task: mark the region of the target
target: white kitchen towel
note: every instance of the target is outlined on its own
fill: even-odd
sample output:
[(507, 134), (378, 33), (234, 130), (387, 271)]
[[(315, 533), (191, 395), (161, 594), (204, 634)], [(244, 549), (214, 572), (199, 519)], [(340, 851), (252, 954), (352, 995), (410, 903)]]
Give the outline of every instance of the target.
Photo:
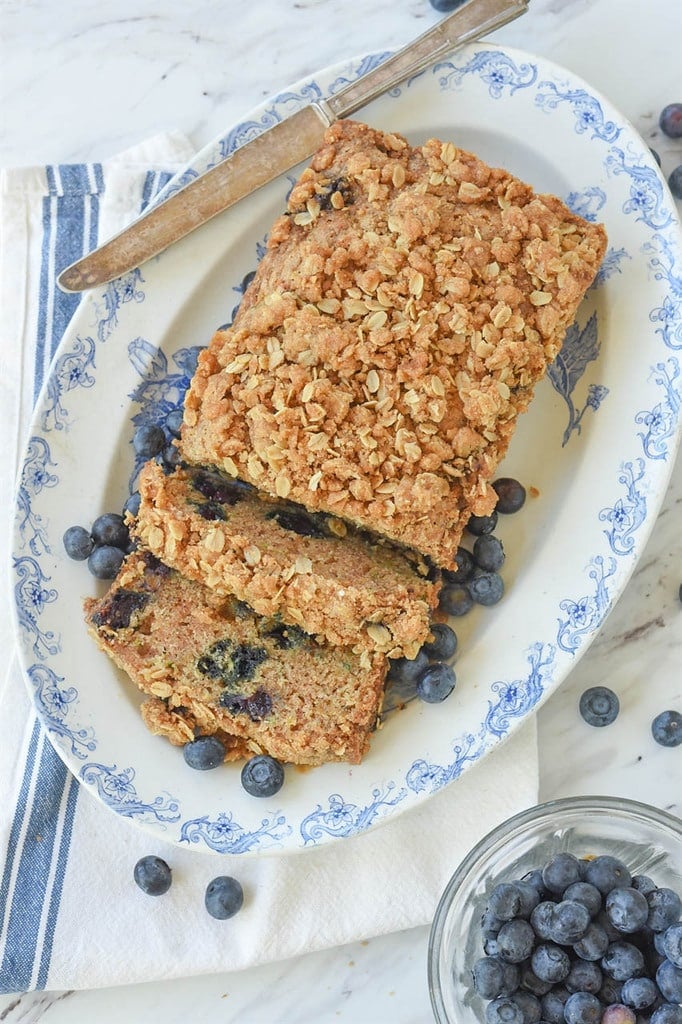
[[(9, 609), (0, 615), (0, 647), (9, 666), (0, 691), (0, 992), (87, 988), (235, 969), (428, 923), (447, 880), (466, 851), (494, 825), (536, 801), (538, 780), (535, 720), (529, 722), (480, 764), (421, 806), (365, 834), (300, 853), (252, 857), (204, 855), (164, 843), (118, 817), (84, 791), (66, 769), (37, 722), (15, 657)], [(25, 443), (30, 411), (79, 298), (61, 293), (54, 284), (58, 271), (134, 217), (193, 152), (188, 140), (173, 133), (154, 138), (104, 164), (6, 170), (0, 180), (0, 465), (3, 493), (0, 508), (3, 544), (9, 537), (14, 475)], [(218, 874), (234, 874), (245, 888), (244, 908), (227, 922), (211, 919), (203, 907), (205, 885)], [(131, 873), (138, 858), (150, 852), (162, 856), (173, 868), (173, 885), (165, 897), (147, 897), (134, 884)], [(9, 554), (2, 550), (3, 593), (9, 598)]]

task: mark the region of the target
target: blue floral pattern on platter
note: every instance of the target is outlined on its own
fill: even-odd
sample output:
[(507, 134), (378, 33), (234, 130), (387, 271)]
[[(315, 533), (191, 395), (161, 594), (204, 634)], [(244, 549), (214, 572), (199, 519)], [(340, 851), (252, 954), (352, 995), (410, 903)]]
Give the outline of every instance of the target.
[(284, 815), (277, 813), (263, 819), (256, 829), (248, 830), (235, 821), (232, 812), (221, 812), (213, 821), (206, 816), (185, 821), (180, 832), (180, 842), (192, 844), (203, 843), (212, 851), (221, 854), (238, 854), (257, 850), (262, 851), (280, 846), (283, 840), (290, 835), (292, 830)]
[(103, 802), (122, 816), (144, 823), (155, 823), (163, 826), (178, 821), (181, 815), (178, 801), (168, 794), (162, 794), (147, 802), (141, 799), (133, 782), (136, 773), (133, 768), (118, 769), (116, 765), (109, 766), (94, 762), (82, 767), (79, 774), (82, 781), (91, 786)]
[(622, 129), (605, 117), (601, 102), (593, 95), (581, 88), (572, 88), (566, 83), (558, 83), (554, 81), (541, 81), (539, 85), (535, 102), (539, 108), (548, 113), (554, 112), (561, 104), (568, 104), (574, 115), (574, 131), (579, 134), (588, 133), (591, 138), (613, 143), (620, 136)]
[(73, 685), (65, 688), (58, 685), (65, 681), (44, 664), (36, 664), (27, 669), (27, 674), (34, 688), (34, 699), (43, 712), (42, 719), (50, 732), (69, 744), (70, 751), (77, 758), (83, 760), (97, 748), (93, 727), (79, 726), (71, 722), (71, 713), (77, 705), (78, 691)]
[[(374, 740), (371, 757), (351, 770), (330, 766), (304, 774), (294, 789), (304, 796), (294, 799), (286, 786), (268, 811), (222, 786), (220, 799), (207, 799), (211, 781), (198, 788), (187, 783), (181, 755), (168, 776), (150, 771), (157, 757), (141, 748), (139, 758), (111, 744), (106, 720), (77, 661), (81, 636), (70, 633), (74, 589), (81, 593), (84, 566), (65, 565), (55, 511), (60, 502), (70, 510), (72, 489), (82, 483), (69, 456), (83, 441), (79, 417), (97, 401), (122, 429), (121, 470), (111, 472), (116, 488), (133, 487), (137, 469), (129, 442), (138, 422), (160, 422), (183, 399), (200, 347), (157, 325), (168, 301), (174, 317), (183, 307), (162, 280), (163, 258), (126, 276), (84, 301), (60, 347), (32, 426), (17, 493), (14, 562), (15, 605), (27, 681), (38, 716), (79, 779), (119, 816), (156, 828), (163, 838), (219, 854), (309, 848), (365, 831), (457, 779), (522, 722), (556, 686), (596, 633), (630, 573), (659, 502), (680, 430), (682, 322), (682, 260), (675, 214), (652, 158), (624, 121), (585, 85), (538, 59), (487, 45), (468, 47), (449, 62), (441, 62), (382, 101), (386, 128), (408, 99), (418, 109), (452, 114), (453, 89), (464, 112), (476, 108), (483, 123), (531, 124), (538, 139), (549, 121), (560, 129), (572, 173), (566, 201), (589, 221), (606, 221), (610, 242), (602, 268), (549, 376), (559, 411), (546, 442), (567, 473), (590, 454), (598, 438), (602, 487), (597, 498), (588, 494), (578, 516), (592, 540), (563, 572), (517, 648), (505, 652), (503, 669), (492, 669), (483, 657), (484, 679), (473, 696), (458, 655), (459, 733), (450, 725), (438, 726), (419, 749), (404, 743), (424, 714), (417, 700), (394, 717)], [(381, 53), (302, 82), (265, 104), (205, 150), (167, 187), (166, 195), (305, 103), (333, 93), (387, 56)], [(602, 358), (631, 340), (614, 334), (612, 310), (637, 290), (629, 315), (637, 318), (637, 345), (628, 349), (628, 362), (636, 361), (636, 390), (626, 387), (612, 369), (622, 361)], [(247, 284), (241, 256), (238, 270), (222, 282), (225, 320)], [(618, 410), (617, 429), (604, 444), (604, 421)], [(251, 242), (254, 266), (264, 250), (262, 235)], [(424, 124), (409, 113), (406, 131), (423, 131)], [(110, 478), (105, 476), (99, 492), (89, 496), (94, 511)], [(116, 706), (123, 714), (137, 715), (135, 708)], [(645, 266), (649, 274), (635, 274), (636, 264)], [(122, 375), (125, 387), (111, 386)]]
[(572, 397), (574, 389), (583, 376), (588, 363), (598, 359), (600, 348), (598, 336), (597, 314), (593, 313), (582, 330), (576, 322), (568, 330), (562, 347), (554, 362), (548, 367), (548, 376), (555, 390), (562, 396), (568, 407), (569, 419), (563, 436), (562, 445), (566, 445), (572, 433), (582, 431), (581, 422), (587, 409), (597, 411), (610, 390), (603, 385), (589, 384), (587, 397), (582, 409), (576, 409)]

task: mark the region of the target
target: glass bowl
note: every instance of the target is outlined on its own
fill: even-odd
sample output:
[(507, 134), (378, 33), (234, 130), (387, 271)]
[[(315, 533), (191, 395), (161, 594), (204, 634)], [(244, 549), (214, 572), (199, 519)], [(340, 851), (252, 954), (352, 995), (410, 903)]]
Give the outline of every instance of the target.
[(495, 828), (470, 851), (452, 876), (439, 902), (431, 929), (428, 951), (428, 982), (433, 1011), (437, 1024), (484, 1024), (486, 1002), (474, 992), (471, 977), (472, 965), (483, 955), (480, 924), (490, 892), (498, 882), (516, 880), (532, 869), (540, 867), (560, 851), (567, 851), (580, 858), (606, 854), (616, 856), (626, 863), (632, 874), (649, 874), (656, 883), (682, 893), (682, 822), (669, 814), (643, 803), (612, 797), (589, 796), (556, 800), (536, 806), (518, 814)]

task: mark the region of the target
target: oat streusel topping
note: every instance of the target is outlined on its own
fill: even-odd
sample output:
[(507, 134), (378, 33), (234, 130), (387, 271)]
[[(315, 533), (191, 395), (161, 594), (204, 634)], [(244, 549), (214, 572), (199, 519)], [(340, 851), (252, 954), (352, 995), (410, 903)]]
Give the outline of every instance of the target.
[(272, 495), (335, 514), (416, 548), (442, 565), (450, 565), (468, 516), (490, 513), (496, 499), (489, 482), (510, 441), (517, 415), (528, 407), (534, 385), (554, 358), (603, 257), (606, 241), (603, 229), (576, 216), (556, 197), (539, 194), (504, 170), (492, 168), (450, 142), (431, 141), (414, 149), (399, 135), (382, 133), (356, 122), (342, 121), (329, 128), (324, 143), (291, 192), (287, 213), (274, 223), (263, 259), (232, 326), (217, 332), (203, 356), (186, 400), (181, 452), (189, 462), (217, 465)]

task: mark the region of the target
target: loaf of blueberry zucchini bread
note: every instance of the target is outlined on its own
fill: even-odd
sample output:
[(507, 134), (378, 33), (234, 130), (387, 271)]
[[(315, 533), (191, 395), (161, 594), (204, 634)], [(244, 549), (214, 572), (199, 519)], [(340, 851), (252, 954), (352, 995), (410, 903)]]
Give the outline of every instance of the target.
[(274, 615), (332, 643), (359, 649), (370, 648), (393, 657), (414, 657), (429, 634), (430, 614), (437, 602), (439, 586), (424, 559), (322, 513), (311, 513), (286, 501), (265, 500), (251, 487), (208, 468), (181, 468), (167, 476), (153, 460), (144, 466), (139, 477), (140, 508), (132, 530), (143, 546), (172, 567), (223, 595), (234, 595), (262, 615)]
[(269, 494), (344, 519), (416, 549), (443, 566), (452, 566), (460, 535), (471, 514), (489, 514), (496, 500), (490, 481), (538, 381), (557, 352), (605, 253), (605, 230), (572, 213), (556, 196), (539, 194), (505, 170), (493, 168), (451, 142), (432, 140), (414, 148), (401, 136), (343, 120), (329, 128), (324, 143), (291, 192), (286, 213), (273, 224), (267, 249), (231, 326), (218, 330), (202, 355), (186, 399), (180, 446), (183, 460), (217, 467)]
[(96, 642), (149, 698), (142, 706), (142, 717), (151, 731), (180, 746), (200, 735), (217, 735), (224, 743), (228, 760), (266, 753), (284, 762), (315, 766), (330, 761), (359, 762), (368, 749), (370, 737), (378, 721), (388, 663), (384, 655), (367, 651), (357, 655), (348, 648), (322, 644), (296, 626), (287, 626), (277, 617), (261, 617), (235, 598), (221, 596), (171, 569), (142, 548), (128, 555), (105, 597), (85, 600), (87, 625)]

